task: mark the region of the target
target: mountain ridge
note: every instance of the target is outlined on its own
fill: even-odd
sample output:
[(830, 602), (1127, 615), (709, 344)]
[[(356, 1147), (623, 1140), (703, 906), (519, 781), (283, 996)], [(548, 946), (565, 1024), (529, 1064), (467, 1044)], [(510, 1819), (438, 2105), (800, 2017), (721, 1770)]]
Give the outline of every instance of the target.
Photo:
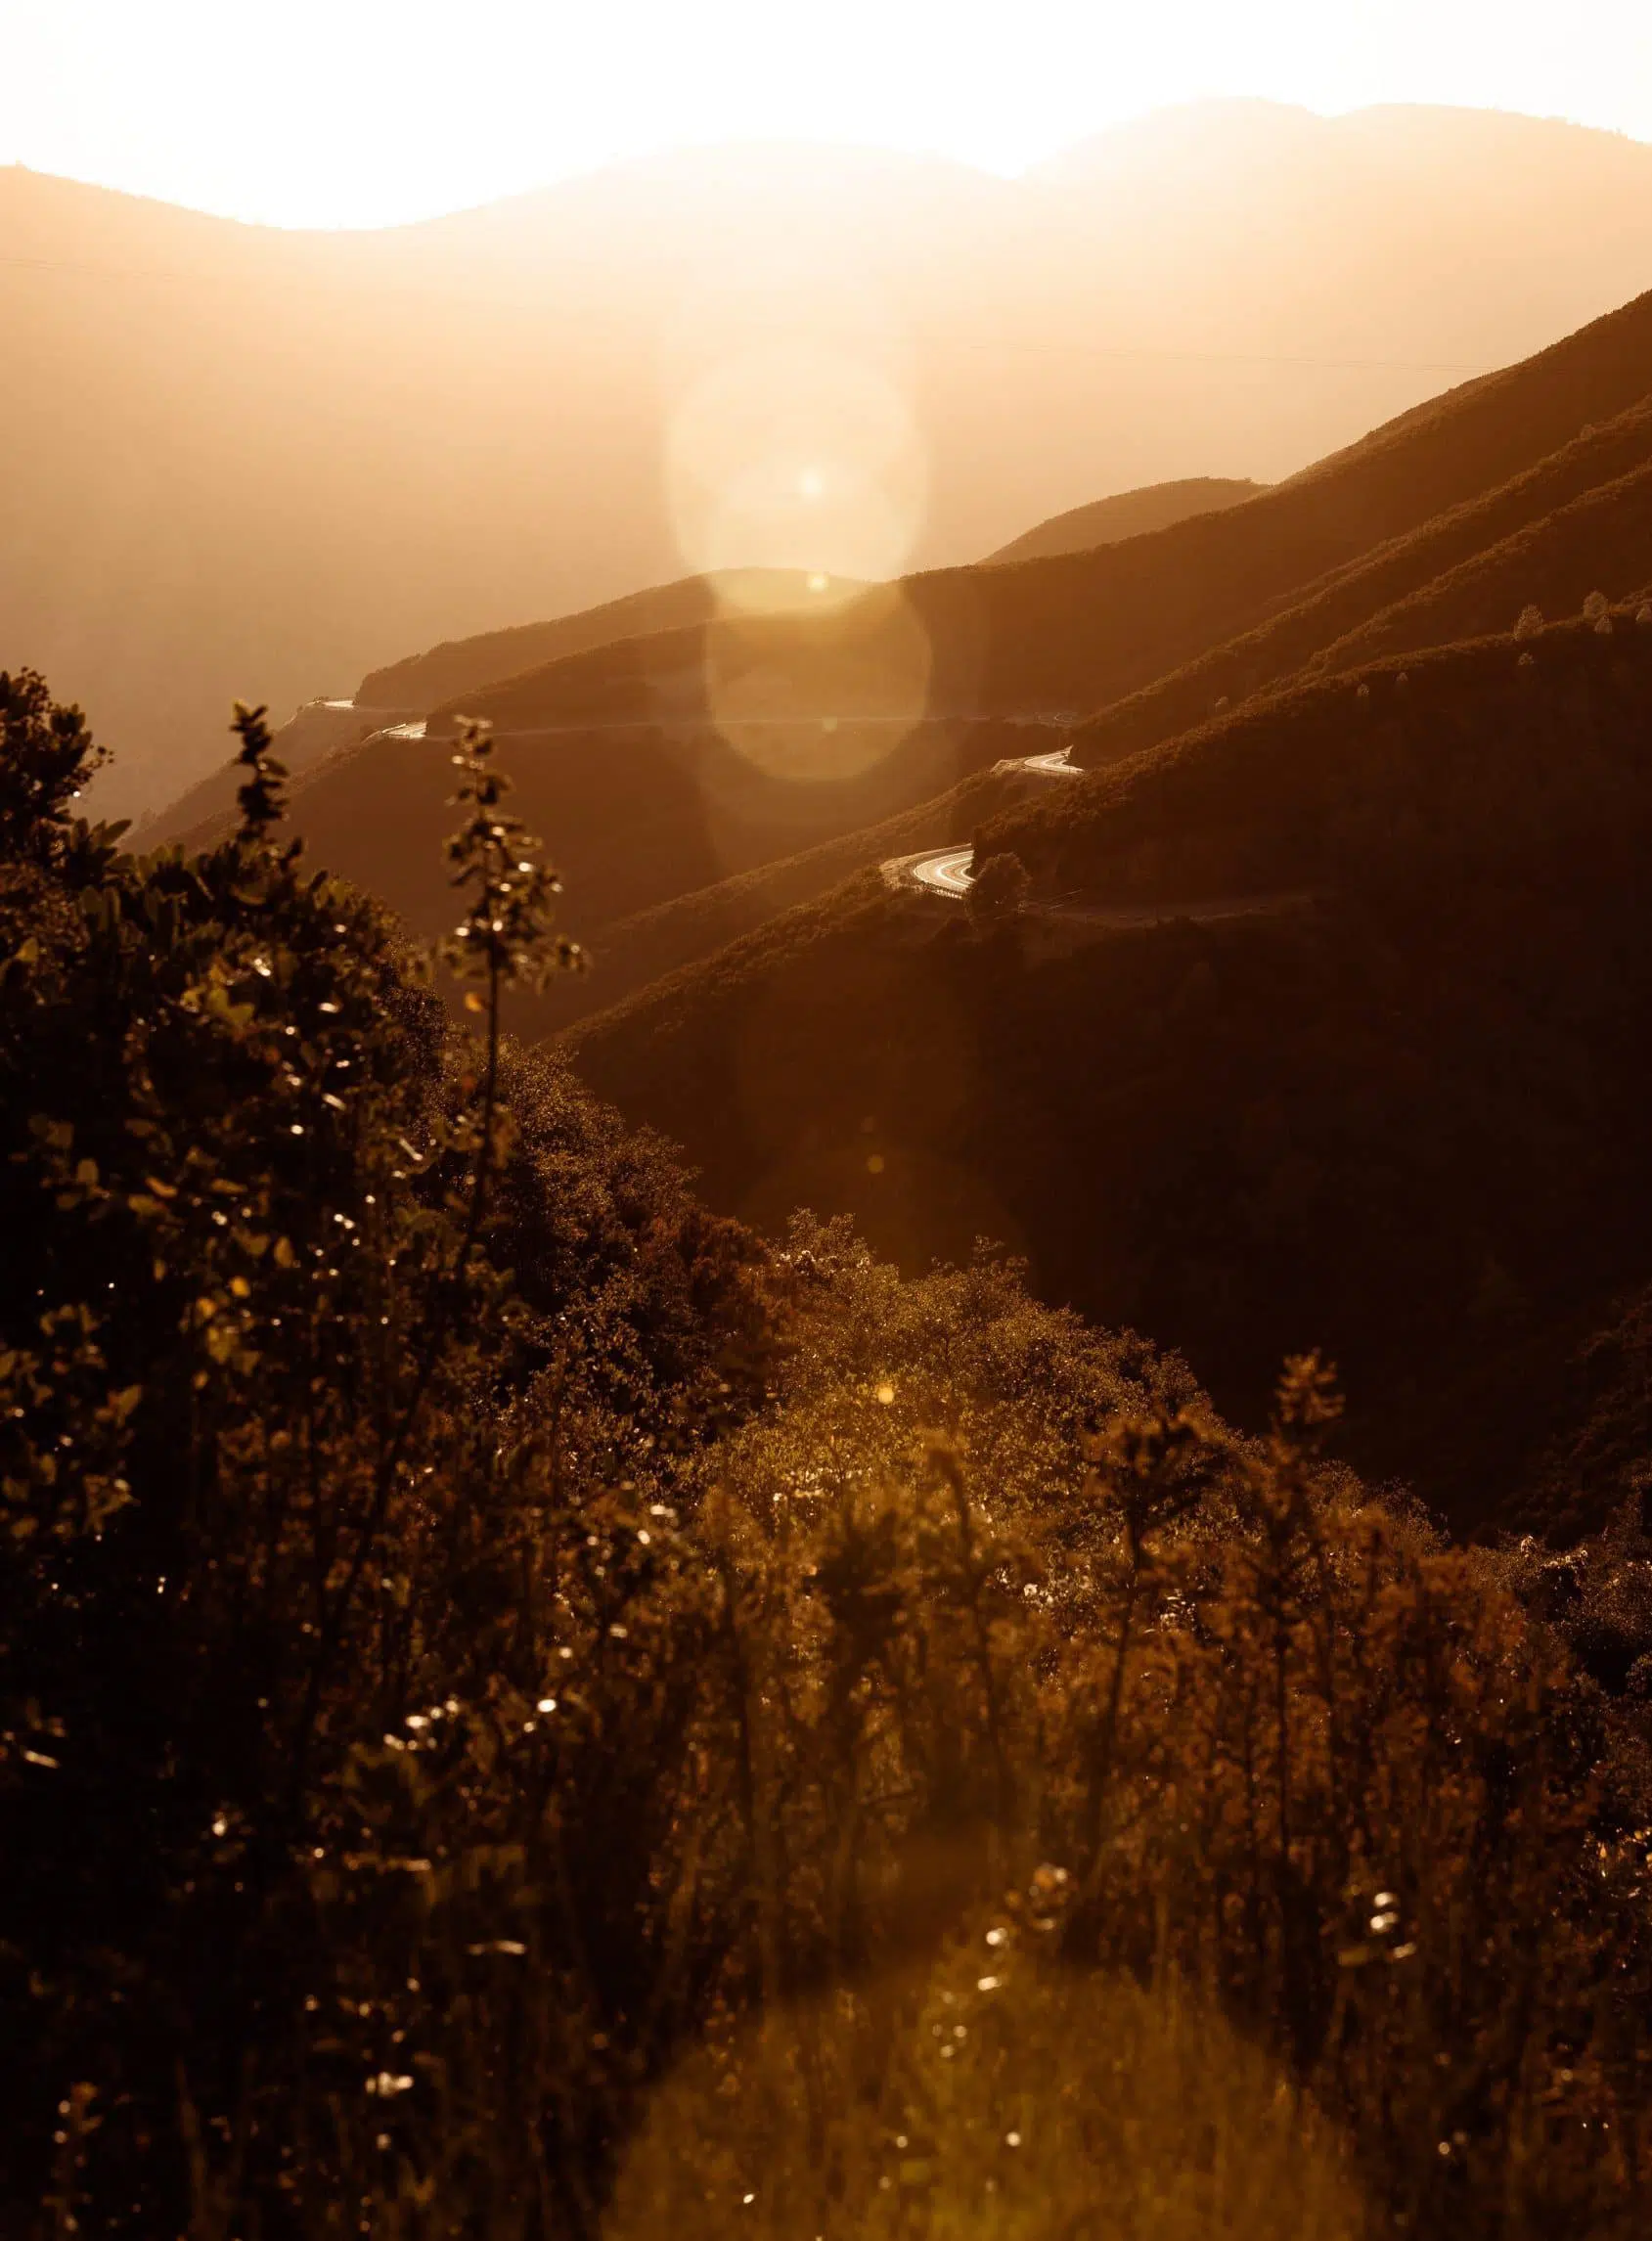
[(1184, 195), (1163, 223), (1111, 187), (1069, 208), (1049, 186), (983, 179), (960, 201), (909, 158), (901, 196), (845, 195), (831, 217), (833, 160), (811, 154), (791, 204), (816, 203), (802, 268), (747, 189), (742, 225), (728, 232), (648, 203), (638, 182), (586, 186), (514, 220), (359, 238), (278, 233), (11, 170), (0, 183), (0, 311), (16, 343), (0, 373), (0, 604), (10, 619), (5, 660), (41, 666), (129, 751), (99, 789), (111, 811), (173, 797), (213, 763), (233, 696), (290, 708), (437, 640), (579, 610), (699, 567), (670, 483), (682, 417), (725, 368), (784, 346), (897, 398), (927, 497), (902, 517), (900, 566), (960, 561), (1095, 491), (1171, 478), (1221, 459), (1232, 472), (1272, 480), (1438, 385), (1424, 365), (1493, 366), (1623, 295), (1652, 267), (1652, 200), (1606, 187), (1636, 155), (1600, 140), (1583, 163), (1557, 158), (1553, 228), (1522, 229), (1536, 175), (1531, 143), (1452, 213), (1435, 250), (1411, 229), (1401, 256), (1350, 153), (1337, 240), (1310, 230), (1293, 264), (1223, 199)]
[[(447, 904), (434, 867), (446, 812), (445, 738), (477, 714), (506, 739), (530, 820), (563, 854), (597, 970), (544, 1010), (550, 1020), (613, 1002), (648, 970), (674, 967), (752, 927), (765, 896), (795, 903), (884, 852), (991, 837), (999, 821), (971, 776), (998, 759), (1042, 751), (1061, 736), (1026, 723), (1089, 695), (1105, 705), (1073, 735), (1078, 764), (1116, 760), (1205, 720), (1223, 699), (1266, 695), (1382, 650), (1507, 629), (1535, 597), (1563, 613), (1598, 588), (1619, 596), (1652, 571), (1646, 506), (1652, 401), (1611, 410), (1641, 378), (1622, 363), (1652, 328), (1649, 296), (1506, 374), (1464, 385), (1246, 505), (1078, 556), (963, 570), (874, 591), (824, 616), (716, 616), (702, 586), (675, 586), (649, 598), (688, 600), (706, 620), (583, 650), (455, 697), (427, 713), (427, 742), (381, 736), (318, 762), (294, 791), (293, 816), (329, 863), (380, 891), (425, 932), (442, 923)], [(522, 640), (511, 633), (422, 658), (484, 668), (513, 656)], [(940, 641), (940, 675), (902, 672), (916, 638), (926, 664)], [(550, 628), (603, 639), (601, 611)], [(910, 816), (915, 838), (879, 843), (878, 828)], [(1006, 681), (992, 666), (1004, 646), (1021, 670)], [(1158, 668), (1152, 683), (1108, 700), (1133, 675)], [(886, 699), (897, 688), (910, 695), (891, 719)]]
[(1194, 514), (1217, 511), (1245, 501), (1268, 486), (1247, 479), (1202, 476), (1150, 485), (1102, 498), (1046, 520), (985, 557), (985, 565), (1089, 549), (1166, 526)]

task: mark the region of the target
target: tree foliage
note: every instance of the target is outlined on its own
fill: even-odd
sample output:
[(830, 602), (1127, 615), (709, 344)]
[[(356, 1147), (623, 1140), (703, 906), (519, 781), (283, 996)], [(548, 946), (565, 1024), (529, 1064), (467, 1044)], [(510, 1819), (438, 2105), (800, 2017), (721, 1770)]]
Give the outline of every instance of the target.
[(1008, 851), (989, 856), (974, 874), (968, 891), (967, 905), (972, 921), (979, 926), (987, 926), (1013, 917), (1025, 904), (1031, 885), (1029, 874), (1019, 857)]

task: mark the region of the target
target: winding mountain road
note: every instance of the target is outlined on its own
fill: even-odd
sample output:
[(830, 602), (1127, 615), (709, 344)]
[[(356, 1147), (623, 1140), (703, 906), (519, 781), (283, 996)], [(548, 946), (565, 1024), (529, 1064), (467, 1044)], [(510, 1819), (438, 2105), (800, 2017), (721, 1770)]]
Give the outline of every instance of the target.
[[(1031, 906), (1039, 917), (1114, 929), (1189, 919), (1206, 922), (1297, 907), (1313, 900), (1309, 894), (1294, 892), (1254, 896), (1223, 897), (1167, 905), (1098, 905), (1066, 896)], [(974, 878), (971, 871), (972, 845), (955, 845), (886, 860), (880, 867), (885, 883), (896, 891), (916, 892), (954, 903), (966, 902)], [(1064, 747), (1038, 755), (1003, 760), (993, 766), (995, 775), (1056, 782), (1084, 775), (1070, 760), (1070, 748)], [(426, 723), (421, 719), (391, 724), (373, 737), (416, 740), (426, 738)], [(603, 727), (578, 723), (563, 727), (539, 727), (523, 734), (498, 733), (495, 738), (539, 737), (558, 731), (581, 732)], [(347, 707), (348, 702), (328, 702), (329, 707)]]
[[(968, 845), (887, 860), (881, 868), (886, 882), (894, 888), (915, 888), (955, 902), (966, 900), (973, 877), (969, 868), (973, 850)], [(1059, 780), (1082, 775), (1070, 761), (1069, 746), (1036, 755), (1003, 760), (994, 765), (994, 775), (1037, 780)], [(424, 719), (390, 724), (374, 737), (420, 741), (427, 736)], [(559, 727), (541, 727), (527, 737), (561, 730), (575, 732), (603, 727), (589, 725), (574, 725)], [(496, 732), (493, 737), (505, 740), (516, 735)], [(348, 706), (346, 702), (328, 702), (328, 706)]]
[[(1310, 906), (1316, 898), (1310, 889), (1209, 897), (1165, 903), (1108, 904), (1088, 901), (1081, 895), (1055, 897), (1022, 906), (1027, 915), (1055, 929), (1065, 925), (1069, 935), (1085, 940), (1087, 928), (1096, 934), (1188, 920), (1205, 923), (1278, 914)], [(898, 891), (917, 892), (953, 903), (966, 902), (973, 882), (971, 845), (956, 846), (886, 860), (880, 869), (886, 885)], [(1051, 779), (1084, 775), (1069, 762), (1067, 748), (1050, 753), (997, 764), (996, 773)]]
[[(972, 847), (964, 845), (887, 860), (881, 868), (886, 883), (895, 888), (915, 888), (954, 901), (965, 901), (972, 882), (970, 868)], [(994, 766), (994, 776), (1023, 776), (1034, 779), (1065, 779), (1082, 775), (1069, 760), (1070, 749), (1065, 747), (1040, 755), (1002, 761)]]
[(972, 848), (968, 845), (938, 852), (923, 852), (887, 861), (883, 867), (884, 878), (893, 887), (915, 887), (953, 901), (965, 900), (972, 881), (970, 868)]

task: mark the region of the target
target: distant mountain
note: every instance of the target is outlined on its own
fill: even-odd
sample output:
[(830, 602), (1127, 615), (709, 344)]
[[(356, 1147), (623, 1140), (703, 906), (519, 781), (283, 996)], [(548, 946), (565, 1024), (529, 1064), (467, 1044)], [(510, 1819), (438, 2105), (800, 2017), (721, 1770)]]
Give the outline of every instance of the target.
[(1266, 485), (1246, 480), (1198, 477), (1157, 484), (1118, 494), (1069, 511), (1044, 522), (986, 557), (989, 562), (1005, 562), (1083, 551), (1165, 527), (1192, 515), (1225, 510), (1258, 494)]
[[(468, 693), (431, 711), (432, 730), (451, 730), (463, 713), (484, 715), (502, 729), (762, 714), (1030, 718), (1100, 711), (1340, 582), (1338, 571), (1375, 566), (1296, 647), (1282, 673), (1383, 606), (1559, 502), (1645, 458), (1645, 425), (1631, 416), (1652, 390), (1652, 292), (1514, 367), (1436, 397), (1239, 507), (1197, 515), (1140, 537), (1005, 567), (987, 564), (915, 574), (862, 602), (771, 616), (719, 614), (703, 624), (594, 648)], [(1494, 495), (1577, 439), (1585, 448), (1494, 503)]]
[[(883, 855), (970, 835), (1001, 804), (982, 785), (993, 762), (1058, 742), (1052, 711), (1097, 708), (1071, 736), (1079, 765), (1108, 763), (1198, 724), (1225, 704), (1387, 652), (1510, 629), (1527, 605), (1575, 615), (1591, 590), (1619, 598), (1652, 578), (1652, 397), (1624, 408), (1652, 362), (1652, 295), (1513, 369), (1447, 395), (1245, 505), (1077, 556), (935, 573), (813, 610), (719, 612), (700, 585), (680, 585), (552, 629), (553, 641), (584, 649), (490, 685), (469, 687), (425, 712), (429, 738), (369, 737), (361, 710), (318, 711), (304, 721), (354, 725), (359, 740), (314, 761), (294, 795), (293, 818), (320, 859), (383, 894), (421, 931), (435, 930), (449, 910), (438, 845), (450, 820), (446, 740), (468, 713), (494, 724), (531, 824), (551, 838), (568, 873), (570, 916), (597, 955), (597, 970), (532, 1011), (537, 1025), (562, 1022), (704, 955)], [(469, 641), (363, 683), (413, 695), (517, 656), (533, 635)], [(193, 837), (206, 837), (234, 803), (228, 771), (141, 837), (175, 837), (207, 805)], [(704, 620), (606, 643), (615, 614), (644, 621), (694, 611)], [(906, 820), (915, 835), (903, 844), (881, 829)]]
[(14, 169), (0, 174), (0, 661), (40, 665), (128, 750), (103, 791), (111, 809), (165, 801), (212, 768), (233, 695), (289, 709), (435, 642), (579, 610), (716, 566), (773, 564), (863, 576), (962, 561), (1095, 492), (1188, 476), (1213, 460), (1272, 481), (1451, 380), (1512, 359), (1644, 287), (1652, 273), (1652, 149), (1570, 126), (1449, 112), (1377, 111), (1329, 122), (1253, 105), (1214, 105), (1131, 127), (1015, 183), (936, 161), (840, 150), (729, 149), (630, 165), (473, 213), (372, 235), (296, 235), (246, 227)]
[[(692, 576), (545, 622), (522, 625), (449, 642), (366, 674), (355, 690), (356, 704), (369, 708), (407, 706), (424, 711), (554, 661), (619, 642), (707, 623), (727, 610), (757, 614), (805, 610), (818, 596), (806, 571), (750, 568), (718, 576)], [(834, 587), (838, 599), (859, 589), (850, 582)]]

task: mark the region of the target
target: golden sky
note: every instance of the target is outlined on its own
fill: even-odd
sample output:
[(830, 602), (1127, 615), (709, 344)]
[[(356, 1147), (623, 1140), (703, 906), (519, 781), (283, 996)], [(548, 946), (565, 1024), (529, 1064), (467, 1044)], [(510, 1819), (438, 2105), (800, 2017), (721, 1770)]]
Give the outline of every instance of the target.
[(827, 139), (931, 152), (1012, 172), (1094, 131), (1166, 104), (1221, 94), (1262, 95), (1330, 113), (1380, 102), (1439, 102), (1566, 116), (1652, 141), (1652, 0), (1597, 0), (1585, 12), (1542, 0), (0, 0), (0, 157), (232, 215), (287, 225), (379, 225), (469, 205), (658, 148), (737, 137)]

